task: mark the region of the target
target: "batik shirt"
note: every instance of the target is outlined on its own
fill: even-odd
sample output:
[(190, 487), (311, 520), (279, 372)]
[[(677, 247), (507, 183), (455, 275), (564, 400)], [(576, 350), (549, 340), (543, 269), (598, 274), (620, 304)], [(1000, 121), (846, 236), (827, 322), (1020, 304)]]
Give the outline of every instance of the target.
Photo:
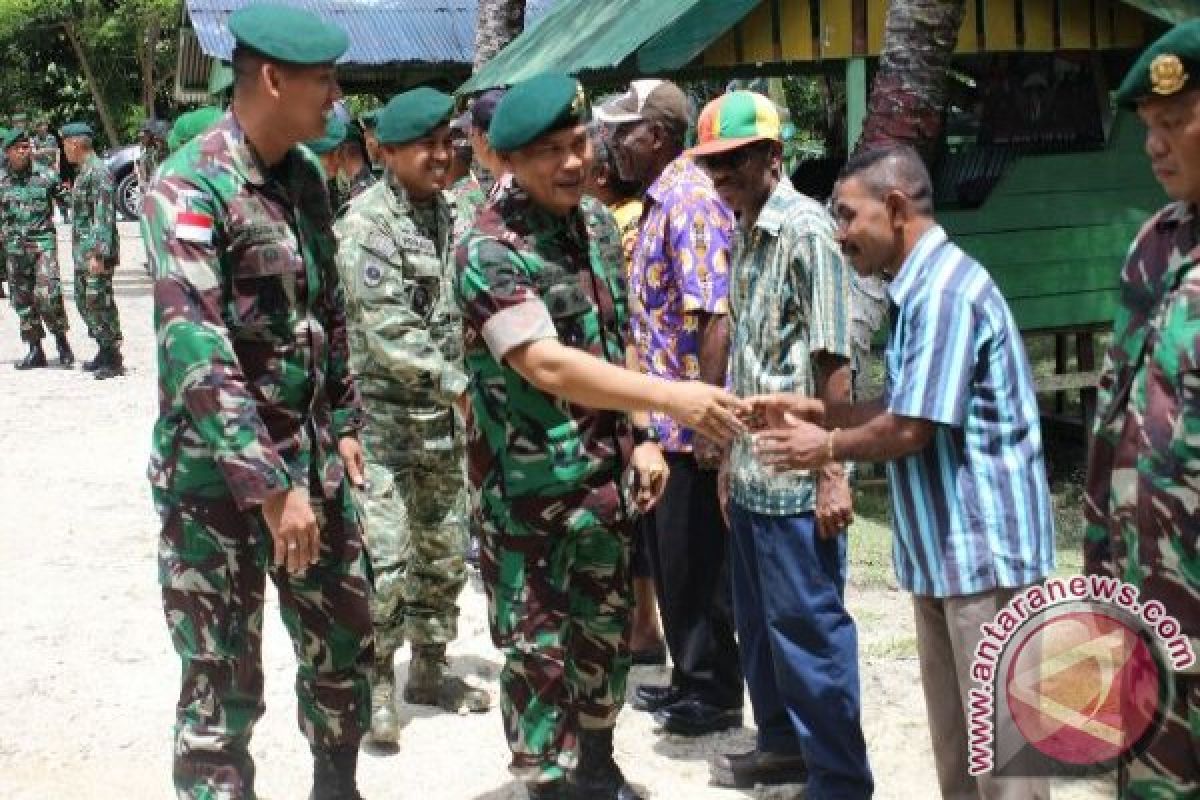
[(119, 242), (117, 237), (113, 181), (108, 167), (95, 153), (91, 153), (80, 168), (71, 190), (72, 234), (72, 254), (76, 271), (88, 269), (88, 258), (95, 255), (108, 264), (116, 260)]
[(521, 188), (511, 184), (488, 205), (457, 248), (458, 298), (464, 313), (464, 342), (473, 416), (468, 453), (470, 479), (479, 492), (483, 517), (508, 533), (561, 532), (579, 525), (582, 513), (602, 524), (615, 524), (623, 515), (618, 485), (622, 463), (633, 444), (627, 415), (576, 405), (537, 389), (504, 361), (515, 347), (549, 337), (616, 365), (624, 364), (626, 313), (619, 238), (612, 216), (598, 201), (585, 197), (580, 207), (563, 218), (539, 208)]
[[(817, 389), (814, 357), (821, 352), (848, 359), (852, 356), (851, 322), (852, 276), (834, 239), (834, 222), (824, 207), (796, 191), (784, 177), (764, 205), (752, 229), (739, 231), (730, 283), (731, 329), (729, 385), (741, 397), (784, 392), (814, 397)], [(731, 452), (731, 497), (745, 509), (765, 515), (789, 516), (814, 510), (815, 480), (809, 471), (773, 472), (757, 461), (749, 435), (736, 439)]]
[(393, 465), (401, 465), (424, 451), (455, 448), (452, 404), (465, 390), (467, 381), (462, 362), (462, 326), (454, 294), (451, 208), (440, 192), (426, 209), (413, 203), (399, 183), (387, 179), (370, 187), (348, 206), (348, 210), (335, 227), (338, 238), (338, 266), (346, 294), (350, 336), (351, 367), (366, 408), (368, 422), (363, 437), (374, 460)]
[[(647, 191), (637, 242), (633, 251), (629, 281), (631, 331), (641, 371), (671, 380), (700, 379), (698, 313), (728, 314), (728, 274), (735, 224), (734, 216), (717, 195), (708, 176), (685, 155), (671, 162)], [(650, 416), (664, 450), (685, 452), (691, 449), (692, 433), (664, 414), (653, 412)]]
[(7, 254), (50, 252), (56, 249), (55, 229), (53, 223), (53, 208), (55, 201), (66, 198), (66, 189), (55, 172), (31, 160), (29, 166), (20, 171), (10, 168), (0, 174), (0, 224), (2, 228)]
[(1157, 599), (1178, 620), (1196, 652), (1200, 652), (1200, 362), (1200, 240), (1196, 207), (1178, 202), (1162, 210), (1139, 232), (1120, 276), (1120, 305), (1099, 388), (1095, 433), (1090, 454), (1086, 505), (1085, 569), (1088, 573), (1109, 575), (1139, 587), (1141, 604)]
[(162, 165), (146, 197), (140, 226), (153, 273), (158, 357), (159, 415), (154, 427), (149, 475), (158, 500), (181, 496), (230, 497), (244, 510), (260, 505), (268, 494), (295, 486), (307, 487), (314, 496), (334, 497), (345, 475), (334, 441), (361, 428), (361, 406), (350, 371), (343, 291), (337, 275), (331, 211), (319, 163), (304, 147), (293, 147), (278, 165), (267, 167), (254, 155), (233, 115), (229, 114), (217, 125), (186, 144)]
[(626, 281), (629, 277), (628, 271), (632, 265), (633, 254), (637, 243), (641, 219), (644, 209), (642, 201), (636, 198), (629, 198), (609, 207), (617, 224), (622, 244), (626, 270)]

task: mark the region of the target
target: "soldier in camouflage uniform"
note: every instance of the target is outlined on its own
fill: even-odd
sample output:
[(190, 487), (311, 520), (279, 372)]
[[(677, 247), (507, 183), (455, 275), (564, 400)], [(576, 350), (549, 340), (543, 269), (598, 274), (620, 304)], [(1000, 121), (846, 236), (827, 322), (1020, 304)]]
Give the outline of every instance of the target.
[(263, 2), (232, 13), (228, 23), (236, 43), (232, 60), (236, 81), (231, 113), (162, 164), (143, 205), (142, 230), (154, 271), (160, 406), (149, 473), (161, 524), (159, 571), (166, 621), (183, 668), (175, 728), (174, 781), (179, 798), (254, 799), (254, 763), (248, 747), (252, 728), (263, 711), (262, 631), (265, 578), (271, 576), (297, 659), (298, 722), (315, 758), (311, 800), (360, 800), (355, 778), (359, 744), (369, 722), (369, 670), (373, 659), (369, 570), (358, 514), (346, 479), (362, 485), (361, 404), (350, 370), (343, 292), (336, 271), (332, 215), (318, 162), (299, 142), (319, 134), (338, 91), (333, 64), (349, 45), (345, 33), (305, 11)]
[(143, 123), (140, 134), (140, 142), (141, 146), (138, 157), (135, 163), (135, 172), (140, 190), (144, 196), (153, 178), (158, 166), (167, 156), (166, 135), (159, 120), (151, 119)]
[(120, 346), (122, 341), (118, 311), (113, 290), (113, 277), (119, 254), (115, 214), (114, 186), (110, 170), (93, 150), (94, 131), (85, 123), (72, 123), (62, 128), (66, 157), (78, 170), (71, 192), (72, 252), (74, 267), (74, 295), (77, 310), (87, 326), (89, 334), (98, 344), (98, 352), (95, 358), (83, 364), (83, 370), (93, 372), (96, 379), (102, 380), (125, 374)]
[(365, 503), (369, 549), (376, 578), (373, 609), (376, 637), (376, 667), (373, 682), (372, 738), (381, 743), (395, 743), (399, 732), (393, 697), (393, 656), (406, 638), (414, 652), (404, 696), (408, 702), (482, 711), (491, 706), (487, 694), (445, 674), (445, 649), (457, 634), (458, 597), (465, 583), (464, 456), (461, 426), (456, 424), (453, 407), (462, 401), (467, 381), (463, 367), (461, 322), (453, 301), (452, 213), (442, 190), (449, 158), (448, 120), (453, 99), (431, 89), (418, 89), (394, 97), (377, 117), (377, 131), (386, 178), (359, 195), (336, 227), (339, 240), (338, 265), (346, 290), (351, 336), (352, 370), (363, 394), (367, 419), (363, 436), (368, 468), (368, 485)]
[(3, 140), (8, 166), (0, 176), (0, 221), (11, 279), (12, 304), (20, 320), (21, 337), (28, 345), (27, 353), (15, 367), (22, 370), (47, 366), (47, 361), (40, 342), (44, 335), (43, 324), (55, 336), (61, 366), (72, 366), (74, 356), (66, 336), (68, 325), (62, 294), (53, 221), (53, 204), (66, 193), (57, 174), (33, 162), (28, 138), (22, 129), (12, 129)]
[[(1121, 301), (1101, 381), (1094, 439), (1089, 459), (1086, 513), (1085, 571), (1114, 577), (1139, 587), (1141, 604), (1157, 599), (1180, 624), (1195, 653), (1200, 651), (1200, 407), (1196, 376), (1200, 367), (1200, 103), (1200, 20), (1177, 26), (1149, 47), (1134, 65), (1117, 93), (1118, 103), (1135, 108), (1147, 127), (1146, 149), (1157, 178), (1173, 202), (1154, 216), (1138, 234), (1121, 275)], [(1200, 797), (1200, 663), (1171, 673), (1162, 724), (1145, 746), (1122, 754), (1117, 765), (1120, 797), (1171, 800)]]
[[(635, 430), (627, 413), (661, 410), (723, 442), (742, 427), (734, 414), (741, 404), (721, 389), (696, 382), (672, 383), (626, 370), (626, 307), (620, 239), (611, 215), (584, 191), (592, 157), (582, 87), (569, 76), (545, 74), (513, 86), (497, 109), (488, 134), (514, 179), (489, 204), (457, 247), (458, 299), (464, 311), (465, 345), (473, 417), (468, 452), (470, 478), (478, 494), (483, 531), (481, 571), (488, 597), (493, 642), (504, 652), (501, 707), (515, 771), (534, 798), (584, 797), (599, 800), (637, 798), (613, 759), (612, 732), (623, 700), (629, 665), (631, 502), (647, 510), (661, 492), (668, 470), (656, 443), (635, 444)], [(620, 488), (626, 463), (639, 487), (635, 498), (625, 498)]]
[(456, 238), (464, 232), (478, 216), (494, 190), (499, 176), (503, 174), (504, 168), (488, 141), (488, 131), (494, 112), (506, 91), (501, 89), (490, 89), (474, 99), (463, 123), (467, 129), (467, 137), (473, 157), (473, 163), (468, 173), (451, 186), (451, 192), (454, 198), (459, 228)]

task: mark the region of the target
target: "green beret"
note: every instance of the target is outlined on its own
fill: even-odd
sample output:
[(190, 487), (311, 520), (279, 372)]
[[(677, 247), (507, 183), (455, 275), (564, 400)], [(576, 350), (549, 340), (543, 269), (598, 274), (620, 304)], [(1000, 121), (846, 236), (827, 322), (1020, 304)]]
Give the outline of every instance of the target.
[(588, 121), (588, 105), (582, 86), (572, 76), (556, 73), (543, 73), (516, 84), (506, 93), (497, 106), (488, 131), (488, 140), (492, 148), (498, 152), (510, 152), (523, 147), (545, 134)]
[(60, 130), (60, 135), (64, 138), (83, 136), (91, 138), (95, 136), (93, 129), (87, 123), (81, 122), (74, 122), (64, 125)]
[(168, 148), (173, 152), (215, 124), (224, 116), (224, 112), (219, 108), (209, 106), (200, 108), (184, 113), (177, 118), (167, 137)]
[(336, 115), (331, 114), (326, 121), (325, 133), (323, 137), (305, 143), (308, 148), (318, 155), (327, 154), (341, 145), (347, 137), (347, 125)]
[(28, 141), (28, 133), (22, 129), (14, 128), (5, 132), (2, 142), (5, 149), (9, 148), (21, 141)]
[(440, 125), (448, 123), (453, 110), (453, 99), (448, 95), (427, 87), (422, 87), (396, 95), (379, 111), (376, 122), (376, 136), (381, 144), (404, 144), (424, 137)]
[(272, 3), (255, 3), (233, 12), (228, 18), (228, 27), (238, 45), (248, 48), (274, 61), (300, 65), (332, 64), (345, 53), (349, 46), (349, 39), (345, 31), (323, 20), (311, 12), (295, 7)]
[(1117, 102), (1121, 107), (1133, 108), (1138, 101), (1154, 96), (1166, 97), (1200, 86), (1200, 18), (1177, 25), (1149, 46), (1140, 56), (1125, 77), (1116, 93)]

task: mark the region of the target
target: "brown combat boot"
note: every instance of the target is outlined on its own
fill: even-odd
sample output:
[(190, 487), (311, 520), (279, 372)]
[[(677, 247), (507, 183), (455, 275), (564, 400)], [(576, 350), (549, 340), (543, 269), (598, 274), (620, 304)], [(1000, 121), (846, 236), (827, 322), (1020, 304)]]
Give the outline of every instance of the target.
[(486, 690), (470, 686), (457, 676), (446, 672), (445, 644), (433, 645), (414, 645), (408, 680), (404, 692), (404, 700), (409, 703), (439, 707), (452, 713), (488, 711), (492, 704), (492, 698)]

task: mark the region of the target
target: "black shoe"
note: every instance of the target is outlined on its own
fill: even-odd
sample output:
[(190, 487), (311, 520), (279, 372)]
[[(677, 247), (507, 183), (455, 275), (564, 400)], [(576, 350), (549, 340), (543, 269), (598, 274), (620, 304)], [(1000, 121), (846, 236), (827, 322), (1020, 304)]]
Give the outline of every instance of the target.
[(526, 785), (526, 790), (529, 800), (570, 800), (569, 790), (567, 784), (563, 781), (555, 781), (548, 783), (535, 783)]
[(741, 709), (729, 709), (718, 707), (697, 699), (685, 699), (661, 709), (655, 715), (655, 719), (667, 732), (685, 736), (700, 736), (740, 727), (743, 722), (743, 713)]
[(358, 746), (352, 746), (331, 750), (313, 749), (314, 766), (313, 788), (308, 800), (363, 800), (356, 787), (356, 771), (358, 752)]
[(94, 358), (81, 363), (81, 369), (86, 372), (93, 372), (102, 364), (105, 356), (105, 349), (100, 346)]
[(638, 687), (635, 691), (632, 706), (635, 710), (651, 712), (656, 712), (684, 699), (684, 692), (679, 688), (672, 686), (658, 686), (646, 684)]
[(95, 380), (104, 380), (115, 377), (124, 375), (123, 359), (120, 351), (110, 348), (107, 352), (105, 359), (95, 367), (94, 376)]
[(804, 758), (799, 754), (779, 754), (754, 750), (746, 753), (718, 755), (712, 763), (712, 775), (714, 782), (723, 787), (747, 789), (759, 785), (802, 784), (808, 780), (808, 771)]
[(638, 650), (632, 651), (632, 664), (636, 666), (662, 666), (666, 664), (667, 654), (665, 645), (660, 644), (658, 647), (646, 650)]
[(578, 735), (579, 745), (579, 765), (569, 775), (570, 795), (575, 800), (642, 800), (641, 794), (628, 784), (613, 757), (613, 730), (580, 730)]
[(27, 352), (23, 359), (14, 366), (17, 370), (24, 370), (46, 367), (47, 361), (40, 340), (29, 343)]
[(62, 367), (70, 367), (74, 364), (75, 358), (65, 333), (58, 333), (54, 335), (59, 356), (59, 362)]

